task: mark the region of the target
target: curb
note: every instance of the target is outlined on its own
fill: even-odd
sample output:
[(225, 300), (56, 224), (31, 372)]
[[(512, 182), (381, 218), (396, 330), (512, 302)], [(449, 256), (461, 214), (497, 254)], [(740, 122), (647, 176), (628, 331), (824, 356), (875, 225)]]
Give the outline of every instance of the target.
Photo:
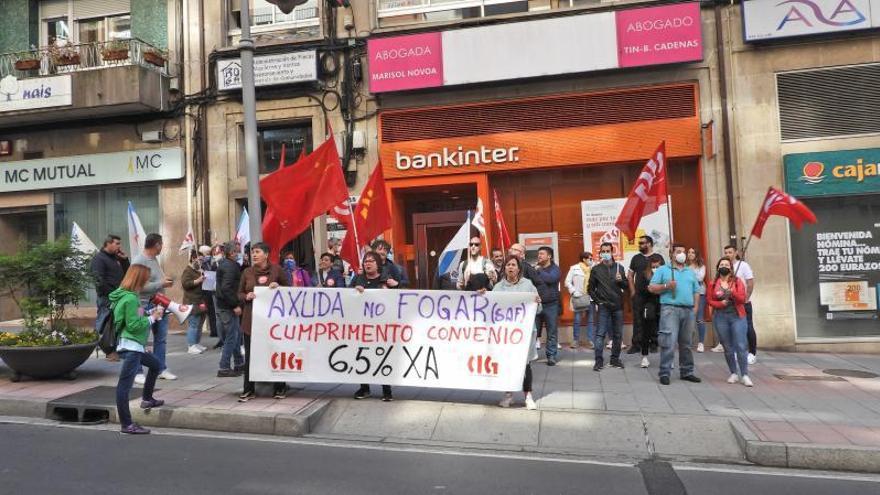
[(747, 460), (755, 464), (764, 466), (806, 469), (880, 473), (880, 448), (846, 445), (789, 443), (761, 441), (742, 419), (733, 418), (731, 424), (734, 434)]
[(0, 416), (11, 416), (35, 418), (47, 418), (47, 406), (49, 401), (45, 399), (9, 398), (0, 398)]

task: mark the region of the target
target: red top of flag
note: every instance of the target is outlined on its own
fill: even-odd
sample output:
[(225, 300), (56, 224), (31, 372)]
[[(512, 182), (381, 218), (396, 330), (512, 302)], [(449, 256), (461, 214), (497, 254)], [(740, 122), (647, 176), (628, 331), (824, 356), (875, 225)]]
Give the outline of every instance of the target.
[(368, 182), (363, 189), (353, 212), (353, 224), (348, 225), (348, 231), (343, 241), (340, 253), (342, 258), (346, 260), (351, 265), (353, 270), (357, 271), (360, 265), (360, 247), (365, 245), (391, 227), (391, 215), (385, 185), (381, 162), (376, 166)]
[(643, 217), (658, 211), (659, 206), (667, 202), (667, 159), (664, 140), (654, 152), (640, 173), (628, 196), (627, 201), (614, 225), (630, 239), (634, 239), (639, 223)]
[(817, 219), (814, 213), (803, 203), (794, 197), (783, 192), (771, 186), (768, 190), (752, 230), (751, 235), (758, 238), (762, 235), (764, 226), (770, 216), (775, 215), (783, 216), (789, 219), (798, 231), (802, 226), (803, 222), (816, 223)]

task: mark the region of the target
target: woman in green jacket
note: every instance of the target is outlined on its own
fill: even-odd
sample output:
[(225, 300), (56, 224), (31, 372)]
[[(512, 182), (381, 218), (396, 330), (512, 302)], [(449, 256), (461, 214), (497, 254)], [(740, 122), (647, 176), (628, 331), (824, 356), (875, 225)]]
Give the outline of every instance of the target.
[(126, 273), (118, 289), (114, 290), (109, 296), (119, 341), (117, 349), (122, 365), (116, 391), (117, 410), (122, 433), (133, 434), (146, 434), (151, 431), (132, 422), (129, 406), (129, 396), (135, 377), (144, 365), (148, 368), (140, 408), (147, 409), (163, 406), (164, 401), (152, 398), (157, 378), (163, 367), (155, 356), (146, 352), (145, 347), (152, 324), (162, 318), (165, 309), (159, 305), (153, 309), (149, 316), (144, 316), (139, 303), (138, 294), (150, 278), (150, 269), (144, 265), (132, 264)]

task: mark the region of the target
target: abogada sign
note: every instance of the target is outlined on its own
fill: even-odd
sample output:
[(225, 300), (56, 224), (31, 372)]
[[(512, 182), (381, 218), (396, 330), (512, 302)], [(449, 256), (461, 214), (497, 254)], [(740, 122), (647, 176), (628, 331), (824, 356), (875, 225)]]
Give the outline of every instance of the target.
[(440, 152), (421, 154), (406, 155), (398, 151), (395, 156), (396, 169), (403, 171), (412, 169), (417, 170), (435, 168), (472, 166), (506, 163), (514, 163), (519, 161), (517, 154), (521, 149), (517, 147), (490, 148), (482, 145), (479, 149), (465, 149), (462, 145), (454, 149), (444, 147)]
[(7, 192), (63, 188), (85, 186), (180, 179), (184, 176), (182, 148), (164, 148), (162, 149), (138, 150), (131, 151), (5, 162), (0, 163), (0, 192)]

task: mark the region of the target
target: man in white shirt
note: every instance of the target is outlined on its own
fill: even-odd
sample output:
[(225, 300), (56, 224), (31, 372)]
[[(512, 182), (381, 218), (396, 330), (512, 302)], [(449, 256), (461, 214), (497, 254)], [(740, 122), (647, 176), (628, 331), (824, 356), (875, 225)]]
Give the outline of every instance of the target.
[(738, 278), (742, 280), (746, 288), (746, 301), (745, 305), (748, 328), (748, 364), (754, 364), (756, 361), (757, 347), (757, 341), (756, 334), (753, 323), (753, 313), (751, 301), (751, 297), (754, 287), (754, 277), (753, 272), (749, 264), (742, 259), (736, 247), (729, 245), (724, 247), (724, 257), (730, 260), (733, 267), (734, 272)]
[(480, 237), (474, 237), (470, 239), (469, 246), (468, 258), (460, 263), (457, 285), (460, 290), (470, 290), (491, 289), (492, 285), (497, 281), (497, 275), (493, 263), (489, 260), (481, 255), (481, 241)]

